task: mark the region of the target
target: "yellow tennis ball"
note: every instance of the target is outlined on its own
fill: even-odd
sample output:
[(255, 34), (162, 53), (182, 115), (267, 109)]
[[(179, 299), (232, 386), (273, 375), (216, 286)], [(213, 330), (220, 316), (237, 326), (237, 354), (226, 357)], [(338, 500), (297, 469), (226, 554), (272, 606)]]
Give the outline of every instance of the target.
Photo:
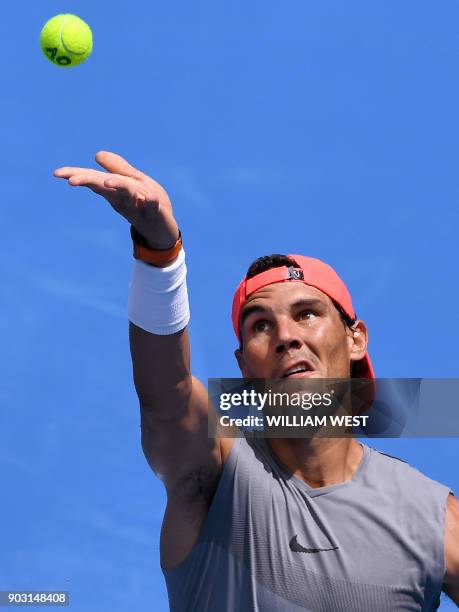
[(66, 67), (70, 67), (80, 64), (90, 55), (93, 45), (92, 32), (89, 26), (81, 19), (78, 16), (70, 14), (59, 14), (47, 21), (42, 30), (40, 37), (41, 47), (46, 57), (53, 63), (59, 66)]

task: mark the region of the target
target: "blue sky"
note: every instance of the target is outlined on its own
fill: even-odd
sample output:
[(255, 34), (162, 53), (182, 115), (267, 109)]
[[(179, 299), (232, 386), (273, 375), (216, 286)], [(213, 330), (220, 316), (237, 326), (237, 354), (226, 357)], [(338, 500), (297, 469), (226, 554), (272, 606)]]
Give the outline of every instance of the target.
[[(223, 2), (58, 2), (44, 0), (34, 4), (9, 3), (3, 7), (2, 188), (0, 259), (2, 283), (0, 420), (4, 434), (0, 455), (0, 477), (3, 485), (0, 589), (64, 589), (71, 591), (74, 610), (167, 611), (167, 599), (158, 557), (159, 530), (165, 499), (162, 487), (146, 465), (140, 450), (137, 400), (133, 388), (127, 337), (126, 301), (132, 260), (128, 226), (100, 197), (52, 178), (53, 169), (62, 165), (94, 166), (94, 155), (101, 148), (119, 153), (167, 187), (185, 240), (191, 308), (192, 370), (198, 378), (238, 376), (230, 314), (233, 290), (254, 258), (274, 252), (301, 253), (329, 261), (349, 285), (357, 312), (369, 325), (371, 354), (378, 376), (457, 377), (459, 336), (457, 143), (459, 139), (458, 107), (459, 5), (451, 0), (435, 3), (419, 0), (372, 2), (357, 1)], [(93, 27), (95, 51), (86, 63), (72, 69), (60, 69), (43, 58), (38, 35), (47, 18), (62, 12), (76, 13)], [(458, 440), (379, 440), (373, 445), (401, 457), (432, 477), (458, 490)]]

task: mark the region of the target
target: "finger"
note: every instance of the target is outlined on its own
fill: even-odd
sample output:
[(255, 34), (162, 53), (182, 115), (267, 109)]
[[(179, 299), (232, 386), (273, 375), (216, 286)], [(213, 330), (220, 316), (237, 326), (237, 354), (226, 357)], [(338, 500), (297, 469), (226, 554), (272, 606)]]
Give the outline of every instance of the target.
[(129, 202), (133, 203), (136, 208), (143, 205), (146, 199), (145, 195), (139, 192), (135, 185), (128, 184), (126, 177), (121, 178), (111, 185), (109, 181), (107, 186), (105, 183), (107, 175), (106, 173), (100, 173), (102, 177), (91, 175), (73, 175), (68, 181), (71, 186), (83, 186), (88, 188), (95, 193), (104, 197), (113, 207), (118, 212), (126, 216), (129, 206)]
[(111, 152), (103, 151), (99, 151), (96, 155), (96, 159), (97, 163), (113, 174), (117, 174), (139, 180), (144, 179), (145, 175), (130, 164), (129, 162), (119, 155)]
[(107, 175), (104, 173), (100, 173), (101, 177), (96, 174), (86, 174), (73, 174), (68, 180), (68, 184), (71, 186), (86, 187), (98, 194), (103, 196), (111, 201), (114, 195), (116, 195), (117, 190), (104, 186), (104, 180)]
[[(60, 178), (70, 178), (74, 174), (81, 173), (85, 173), (90, 171), (90, 169), (77, 167), (72, 167), (64, 166), (66, 167), (61, 167), (53, 171), (53, 175)], [(99, 171), (93, 171), (96, 172), (101, 172)]]
[(145, 201), (146, 197), (146, 189), (141, 186), (138, 182), (128, 177), (108, 174), (104, 172), (81, 168), (81, 173), (72, 173), (77, 168), (72, 168), (72, 172), (66, 172), (66, 176), (70, 175), (67, 182), (72, 186), (82, 186), (87, 187), (97, 193), (106, 197), (113, 203), (115, 195), (116, 201), (120, 203), (124, 199), (132, 199), (137, 203), (138, 200)]
[(96, 185), (100, 187), (103, 187), (105, 179), (108, 177), (107, 173), (81, 168), (83, 169), (75, 169), (80, 171), (71, 173), (68, 177), (68, 181), (70, 185), (77, 186), (92, 186)]

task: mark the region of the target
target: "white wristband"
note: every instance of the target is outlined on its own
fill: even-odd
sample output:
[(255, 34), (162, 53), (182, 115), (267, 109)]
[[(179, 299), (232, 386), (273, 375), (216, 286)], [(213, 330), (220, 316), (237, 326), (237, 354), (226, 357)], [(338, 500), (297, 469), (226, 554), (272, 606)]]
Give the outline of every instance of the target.
[(190, 317), (186, 278), (185, 252), (182, 247), (176, 260), (171, 264), (165, 267), (155, 267), (135, 258), (132, 273), (128, 303), (128, 319), (137, 326), (153, 334), (164, 335), (174, 334), (184, 328), (188, 324)]

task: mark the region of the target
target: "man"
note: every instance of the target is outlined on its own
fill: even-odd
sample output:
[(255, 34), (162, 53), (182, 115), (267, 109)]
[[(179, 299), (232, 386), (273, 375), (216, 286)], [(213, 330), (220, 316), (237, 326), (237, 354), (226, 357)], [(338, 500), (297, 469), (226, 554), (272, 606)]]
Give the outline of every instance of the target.
[[(436, 610), (442, 589), (459, 604), (459, 503), (446, 487), (425, 477), (403, 462), (380, 453), (350, 438), (282, 439), (208, 438), (208, 396), (204, 385), (191, 374), (188, 330), (189, 313), (181, 237), (167, 193), (161, 186), (114, 153), (99, 152), (95, 159), (107, 172), (71, 167), (56, 169), (55, 176), (68, 179), (69, 185), (86, 186), (102, 196), (131, 223), (135, 258), (129, 302), (130, 340), (136, 389), (140, 400), (142, 444), (148, 462), (165, 486), (168, 498), (161, 534), (161, 560), (172, 610), (217, 611), (341, 611)], [(274, 256), (257, 259), (236, 291), (233, 304), (233, 324), (241, 346), (234, 352), (244, 378), (314, 377), (319, 378), (373, 377), (367, 350), (367, 328), (356, 318), (347, 289), (333, 270), (321, 262), (300, 256)]]

